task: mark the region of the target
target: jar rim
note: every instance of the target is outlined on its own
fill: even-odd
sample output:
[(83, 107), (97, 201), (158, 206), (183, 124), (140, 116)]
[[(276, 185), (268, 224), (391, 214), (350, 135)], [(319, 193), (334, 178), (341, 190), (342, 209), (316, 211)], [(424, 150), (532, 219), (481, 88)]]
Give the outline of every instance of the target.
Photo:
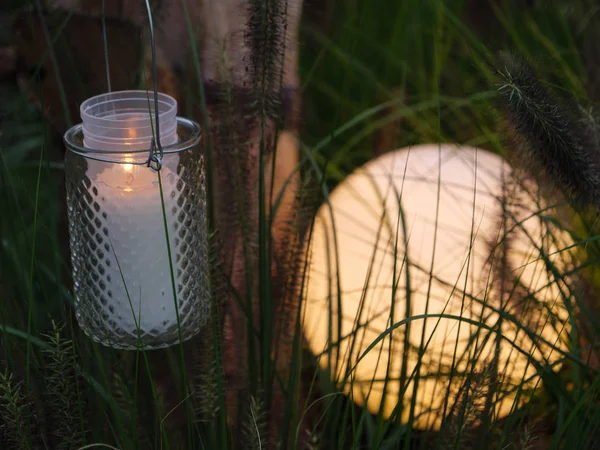
[[(105, 160), (96, 155), (140, 154), (148, 153), (150, 148), (135, 150), (128, 149), (118, 150), (106, 150), (94, 149), (78, 144), (78, 141), (83, 143), (83, 124), (80, 123), (73, 126), (66, 131), (63, 138), (64, 143), (68, 151), (83, 157), (99, 160)], [(197, 122), (181, 117), (176, 117), (177, 131), (184, 128), (189, 134), (185, 140), (174, 144), (162, 146), (164, 154), (179, 153), (190, 149), (196, 146), (201, 140), (201, 127)], [(112, 162), (107, 159), (106, 162)]]

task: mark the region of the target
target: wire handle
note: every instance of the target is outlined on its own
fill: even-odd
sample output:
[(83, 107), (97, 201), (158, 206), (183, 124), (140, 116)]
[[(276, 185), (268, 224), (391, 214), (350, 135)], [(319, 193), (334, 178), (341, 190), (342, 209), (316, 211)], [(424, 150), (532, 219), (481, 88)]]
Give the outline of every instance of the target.
[[(164, 153), (160, 139), (160, 129), (158, 96), (157, 73), (156, 54), (154, 30), (152, 15), (149, 0), (145, 0), (148, 16), (151, 45), (152, 64), (154, 92), (155, 116), (155, 137), (153, 137), (150, 149), (148, 161), (148, 167), (149, 167), (157, 171), (162, 167), (162, 160)], [(156, 154), (155, 149), (158, 149), (158, 157)]]
[(106, 28), (105, 5), (105, 0), (102, 0), (101, 7), (101, 15), (102, 27), (104, 50), (105, 65), (106, 71), (107, 83), (108, 93), (112, 92), (111, 84), (110, 71), (108, 48), (107, 35)]
[[(149, 0), (145, 0), (148, 18), (151, 44), (152, 67), (153, 75), (154, 100), (155, 118), (155, 126), (154, 135), (151, 142), (148, 159), (145, 164), (152, 169), (156, 171), (160, 170), (162, 166), (162, 160), (164, 153), (160, 138), (160, 130), (159, 107), (158, 96), (157, 73), (156, 53), (154, 28), (151, 10)], [(108, 91), (111, 92), (111, 87), (110, 70), (106, 27), (105, 8), (105, 0), (102, 0), (101, 8), (102, 22), (102, 29), (104, 45), (104, 52), (106, 71)]]

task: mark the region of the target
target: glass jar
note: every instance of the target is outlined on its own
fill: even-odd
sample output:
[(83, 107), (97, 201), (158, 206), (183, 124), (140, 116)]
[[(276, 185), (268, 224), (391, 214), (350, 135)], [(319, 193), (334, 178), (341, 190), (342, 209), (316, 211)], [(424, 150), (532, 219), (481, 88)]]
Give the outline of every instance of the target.
[(210, 296), (204, 170), (199, 144), (201, 133), (197, 123), (176, 116), (176, 100), (161, 93), (159, 97), (159, 115), (161, 122), (161, 141), (164, 153), (159, 172), (147, 165), (153, 134), (154, 102), (149, 100), (145, 91), (122, 91), (91, 98), (81, 105), (82, 123), (68, 130), (64, 138), (67, 149), (65, 163), (70, 241), (77, 321), (84, 332), (95, 341), (114, 348), (135, 349), (142, 345), (147, 349), (166, 347), (195, 336), (207, 321)]

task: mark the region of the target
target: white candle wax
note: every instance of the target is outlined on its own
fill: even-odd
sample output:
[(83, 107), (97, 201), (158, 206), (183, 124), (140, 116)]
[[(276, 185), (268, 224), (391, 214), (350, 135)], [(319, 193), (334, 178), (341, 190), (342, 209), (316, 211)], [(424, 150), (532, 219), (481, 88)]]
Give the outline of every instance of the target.
[[(147, 333), (157, 335), (177, 326), (177, 321), (165, 228), (157, 172), (143, 165), (109, 163), (89, 160), (87, 174), (92, 183), (87, 189), (97, 203), (95, 223), (98, 233), (104, 241), (101, 245), (102, 257), (97, 265), (100, 302), (105, 309), (101, 313), (102, 319), (112, 328), (120, 328), (129, 333), (136, 329), (136, 320), (143, 336)], [(184, 273), (181, 266), (187, 260), (178, 256), (177, 216), (179, 209), (178, 202), (181, 192), (175, 186), (179, 178), (165, 163), (160, 171), (169, 235), (174, 276)], [(169, 158), (178, 159), (178, 154)]]

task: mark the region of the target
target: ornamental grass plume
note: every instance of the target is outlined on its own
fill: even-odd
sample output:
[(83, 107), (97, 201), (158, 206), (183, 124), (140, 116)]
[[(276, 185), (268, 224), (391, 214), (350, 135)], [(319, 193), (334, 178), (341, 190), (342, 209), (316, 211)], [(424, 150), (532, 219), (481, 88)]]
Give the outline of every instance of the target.
[(267, 442), (267, 438), (268, 418), (264, 403), (259, 396), (255, 396), (251, 395), (245, 407), (245, 413), (241, 423), (242, 431), (242, 446), (244, 450), (261, 450), (266, 448), (270, 448)]
[(84, 405), (79, 386), (80, 381), (76, 373), (76, 351), (73, 341), (63, 336), (64, 326), (59, 326), (52, 320), (52, 331), (45, 335), (48, 345), (44, 351), (47, 358), (44, 375), (45, 381), (44, 398), (46, 411), (51, 429), (53, 444), (52, 448), (57, 450), (79, 448), (84, 442), (84, 434), (87, 427), (85, 418)]
[(256, 112), (264, 119), (279, 119), (281, 114), (281, 96), (286, 33), (287, 29), (287, 14), (288, 2), (281, 0), (249, 0), (248, 5), (248, 12), (247, 29), (245, 38), (250, 51), (250, 75), (256, 103)]
[(27, 448), (28, 443), (27, 430), (27, 414), (26, 409), (28, 406), (23, 393), (22, 382), (16, 382), (11, 373), (0, 371), (0, 447), (5, 448)]
[(507, 53), (502, 53), (499, 58), (497, 73), (502, 82), (499, 91), (506, 108), (508, 119), (514, 129), (517, 146), (529, 169), (534, 173), (542, 171), (562, 189), (574, 203), (593, 205), (600, 209), (600, 148), (598, 144), (598, 128), (591, 115), (582, 114), (582, 109), (572, 106), (573, 100), (562, 101), (538, 78), (533, 69), (522, 57)]

